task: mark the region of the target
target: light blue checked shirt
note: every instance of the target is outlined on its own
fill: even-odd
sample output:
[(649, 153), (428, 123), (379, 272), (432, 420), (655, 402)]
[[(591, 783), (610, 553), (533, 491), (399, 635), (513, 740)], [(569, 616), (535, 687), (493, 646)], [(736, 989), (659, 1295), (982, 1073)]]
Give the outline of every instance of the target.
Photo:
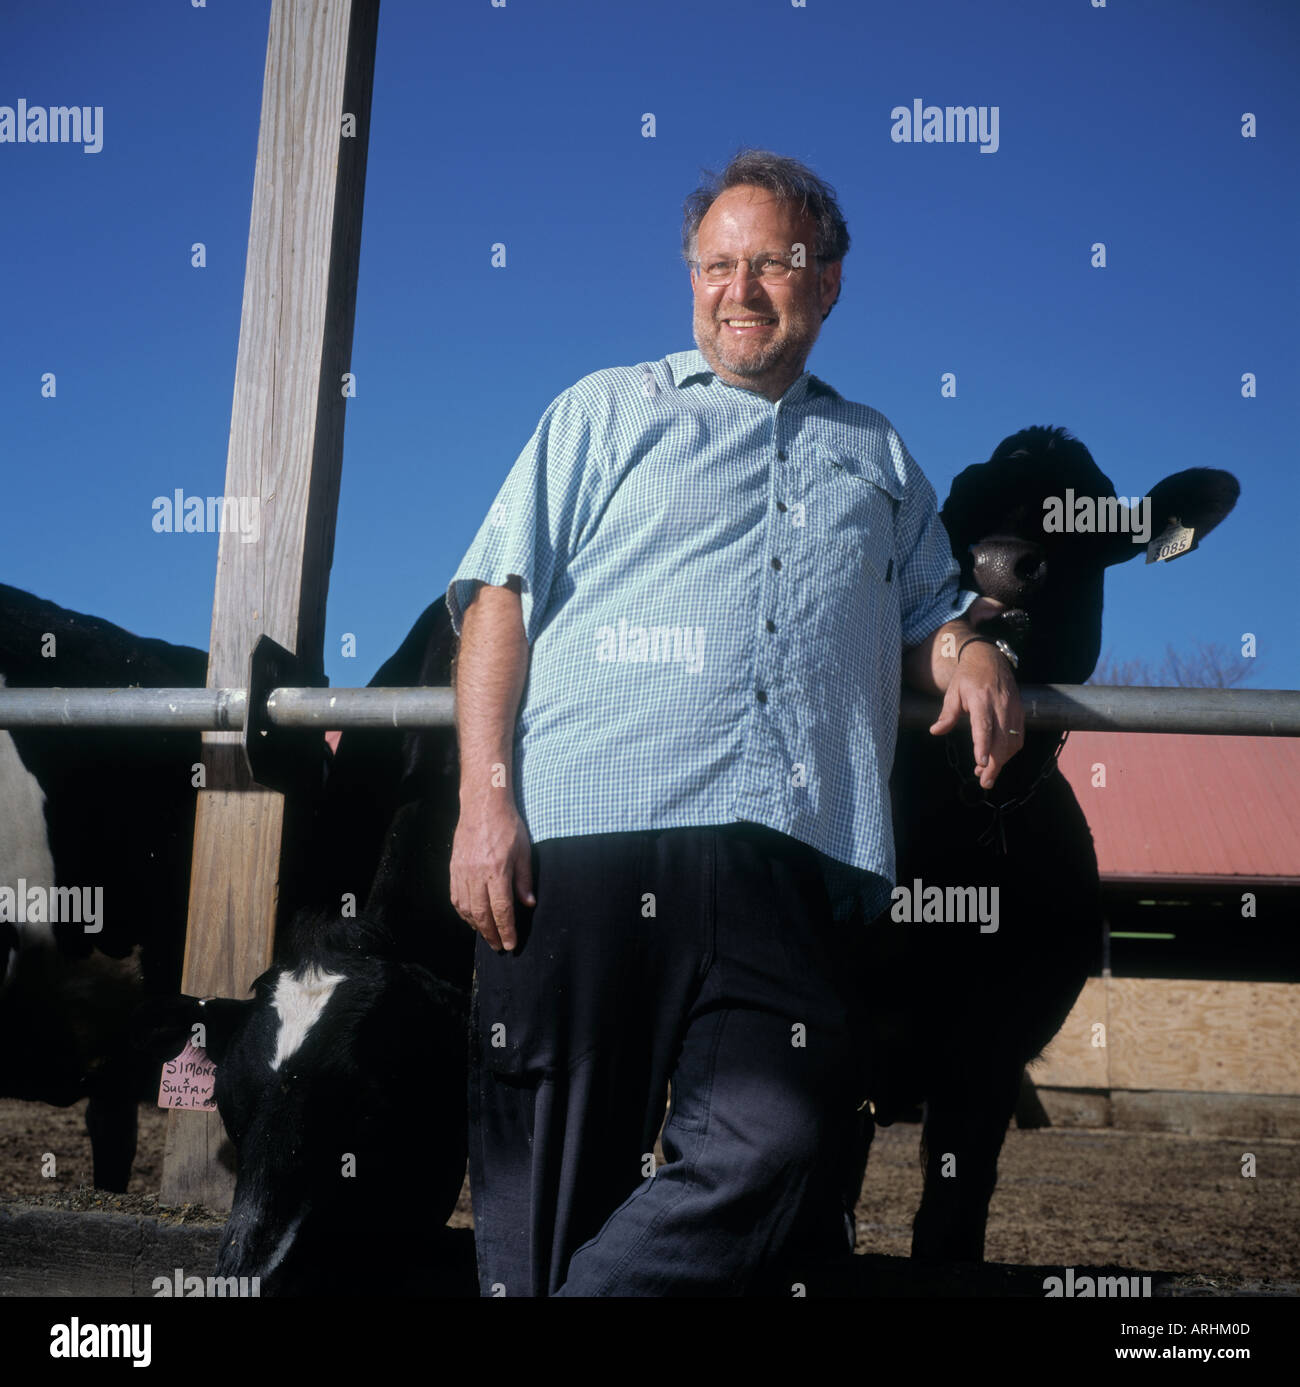
[(516, 803), (534, 841), (563, 836), (754, 821), (784, 832), (842, 864), (877, 874), (868, 909), (883, 905), (895, 870), (888, 788), (897, 732), (901, 653), (965, 611), (976, 594), (962, 592), (932, 489), (887, 419), (804, 372), (777, 402), (721, 381), (696, 349), (637, 366), (602, 370), (583, 378), (549, 405), (448, 587), (448, 605), (457, 633), (476, 584), (521, 579), (523, 620), (531, 649), (529, 676), (515, 730)]

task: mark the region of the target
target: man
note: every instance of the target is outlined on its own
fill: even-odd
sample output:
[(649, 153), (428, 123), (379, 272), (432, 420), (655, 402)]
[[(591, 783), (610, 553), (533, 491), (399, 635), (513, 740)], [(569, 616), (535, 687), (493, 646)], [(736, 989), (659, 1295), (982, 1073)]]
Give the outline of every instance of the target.
[[(479, 932), (474, 1003), (470, 1175), (484, 1295), (738, 1294), (797, 1245), (826, 1247), (845, 1230), (836, 1184), (858, 1092), (851, 976), (853, 937), (888, 897), (893, 867), (887, 784), (896, 735), (900, 667), (913, 686), (946, 695), (936, 734), (970, 713), (981, 782), (988, 787), (1017, 747), (1022, 718), (1011, 670), (991, 642), (973, 638), (932, 490), (883, 415), (845, 400), (803, 367), (837, 295), (849, 236), (831, 189), (797, 161), (747, 150), (687, 202), (683, 247), (691, 269), (697, 351), (587, 376), (550, 405), (448, 589), (448, 604), (462, 639), (456, 678), (462, 809), (450, 866), (453, 904)], [(672, 1099), (657, 1170), (653, 1150), (670, 1081)]]

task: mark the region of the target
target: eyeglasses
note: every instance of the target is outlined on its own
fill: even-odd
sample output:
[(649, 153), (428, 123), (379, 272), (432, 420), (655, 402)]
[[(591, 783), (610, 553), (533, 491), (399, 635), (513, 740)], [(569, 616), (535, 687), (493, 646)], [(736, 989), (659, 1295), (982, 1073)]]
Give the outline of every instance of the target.
[[(795, 269), (805, 267), (794, 263), (789, 255), (766, 252), (747, 259), (717, 259), (706, 262), (696, 261), (690, 262), (707, 284), (715, 286), (725, 285), (733, 280), (741, 263), (749, 264), (751, 276), (769, 282), (779, 282), (789, 279)], [(820, 262), (822, 257), (811, 257)]]

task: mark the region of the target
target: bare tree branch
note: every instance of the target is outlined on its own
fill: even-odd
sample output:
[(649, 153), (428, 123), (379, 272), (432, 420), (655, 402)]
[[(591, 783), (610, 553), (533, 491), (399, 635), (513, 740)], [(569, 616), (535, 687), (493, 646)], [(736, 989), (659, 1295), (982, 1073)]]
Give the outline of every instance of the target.
[(1258, 661), (1237, 655), (1228, 647), (1215, 643), (1200, 642), (1192, 652), (1180, 653), (1168, 644), (1163, 661), (1155, 668), (1145, 659), (1119, 661), (1107, 650), (1099, 661), (1088, 683), (1101, 685), (1228, 688), (1249, 682), (1259, 671)]

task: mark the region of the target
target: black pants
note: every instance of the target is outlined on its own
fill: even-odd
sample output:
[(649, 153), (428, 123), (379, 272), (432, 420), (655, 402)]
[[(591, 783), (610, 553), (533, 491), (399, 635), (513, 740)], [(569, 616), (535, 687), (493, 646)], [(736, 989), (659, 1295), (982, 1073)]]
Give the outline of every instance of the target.
[[(854, 951), (862, 921), (835, 926), (817, 852), (757, 824), (556, 839), (534, 845), (536, 909), (523, 912), (517, 950), (498, 956), (480, 938), (476, 960), (470, 1088), (470, 1174), (483, 1295), (737, 1295), (792, 1256), (845, 1254), (852, 1246), (851, 1213), (846, 1237), (844, 1192), (860, 1096)], [(655, 1170), (653, 1151), (671, 1081), (672, 1105), (662, 1136), (664, 1163)]]

